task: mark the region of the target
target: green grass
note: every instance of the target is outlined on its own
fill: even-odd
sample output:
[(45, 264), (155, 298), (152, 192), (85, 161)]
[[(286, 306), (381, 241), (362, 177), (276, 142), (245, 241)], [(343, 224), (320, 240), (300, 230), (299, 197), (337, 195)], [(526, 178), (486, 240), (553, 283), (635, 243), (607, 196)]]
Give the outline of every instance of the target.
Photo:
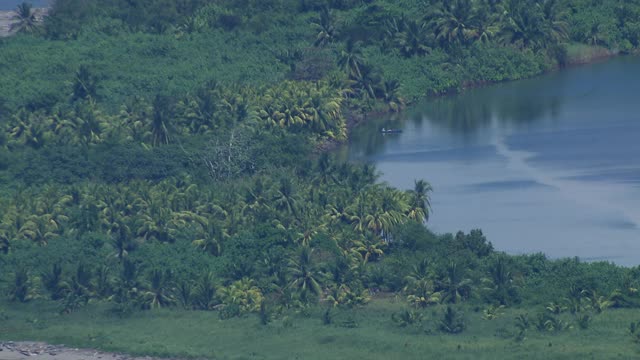
[[(50, 303), (35, 302), (27, 305), (3, 304), (4, 314), (0, 329), (0, 340), (38, 340), (78, 347), (87, 347), (137, 354), (228, 359), (445, 359), (631, 359), (640, 357), (640, 344), (634, 343), (627, 329), (631, 319), (640, 320), (640, 315), (634, 310), (609, 310), (594, 319), (589, 329), (581, 330), (576, 327), (560, 333), (540, 333), (532, 326), (523, 342), (517, 343), (512, 336), (515, 332), (514, 316), (528, 311), (521, 309), (507, 309), (503, 315), (493, 320), (482, 320), (482, 311), (466, 310), (464, 315), (469, 328), (460, 335), (446, 335), (434, 330), (443, 310), (437, 306), (424, 311), (425, 320), (421, 326), (400, 328), (391, 319), (391, 313), (404, 309), (404, 305), (391, 300), (376, 300), (363, 309), (335, 311), (332, 325), (323, 325), (321, 319), (322, 309), (312, 310), (308, 315), (294, 314), (273, 321), (267, 326), (260, 325), (256, 315), (220, 321), (217, 312), (204, 312), (173, 310), (138, 312), (127, 318), (119, 318), (108, 313), (108, 304), (94, 304), (72, 315), (58, 315), (55, 306)], [(342, 327), (346, 322), (357, 322), (357, 328)]]
[(576, 43), (572, 43), (567, 48), (567, 53), (568, 63), (573, 64), (577, 64), (588, 63), (596, 59), (606, 58), (612, 54), (608, 49), (600, 46), (592, 46), (584, 44)]

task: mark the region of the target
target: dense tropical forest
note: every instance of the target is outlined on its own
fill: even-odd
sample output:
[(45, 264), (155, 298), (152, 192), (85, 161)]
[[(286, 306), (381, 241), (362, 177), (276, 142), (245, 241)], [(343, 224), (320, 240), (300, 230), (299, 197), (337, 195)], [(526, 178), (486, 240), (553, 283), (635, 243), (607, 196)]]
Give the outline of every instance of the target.
[[(266, 336), (277, 332), (285, 339), (326, 331), (302, 358), (319, 356), (313, 352), (350, 345), (341, 338), (350, 337), (373, 354), (400, 354), (406, 359), (427, 352), (491, 357), (494, 351), (573, 358), (578, 355), (633, 357), (640, 353), (640, 318), (632, 309), (640, 308), (640, 267), (626, 268), (609, 263), (586, 263), (576, 259), (548, 259), (542, 254), (508, 255), (494, 248), (481, 230), (438, 235), (429, 230), (431, 188), (426, 179), (416, 179), (413, 190), (397, 190), (377, 181), (379, 175), (372, 165), (339, 162), (327, 149), (347, 140), (350, 128), (373, 112), (395, 112), (421, 97), (458, 92), (469, 86), (525, 78), (598, 57), (637, 52), (640, 41), (640, 0), (549, 0), (260, 0), (56, 0), (42, 23), (28, 4), (19, 5), (11, 36), (0, 40), (0, 339), (38, 339), (167, 356), (214, 356), (205, 343), (192, 344), (198, 334), (236, 335), (231, 348), (216, 344), (217, 357), (243, 350), (239, 337), (254, 335), (264, 358), (287, 353), (286, 345)], [(399, 347), (375, 348), (376, 332)], [(143, 324), (154, 324), (158, 332), (155, 343), (148, 336)], [(195, 324), (195, 334), (181, 328), (181, 323)], [(556, 339), (570, 345), (552, 347)]]

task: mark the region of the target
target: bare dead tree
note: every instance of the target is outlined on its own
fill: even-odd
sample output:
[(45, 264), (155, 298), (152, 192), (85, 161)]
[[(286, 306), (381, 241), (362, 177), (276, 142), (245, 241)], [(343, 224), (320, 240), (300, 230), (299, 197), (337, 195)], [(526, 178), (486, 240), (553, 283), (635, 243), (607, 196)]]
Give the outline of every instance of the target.
[(203, 152), (201, 159), (207, 168), (209, 174), (213, 179), (218, 180), (230, 179), (238, 176), (244, 173), (251, 172), (255, 169), (255, 161), (250, 144), (252, 137), (250, 129), (239, 127), (231, 130), (227, 135), (212, 139)]

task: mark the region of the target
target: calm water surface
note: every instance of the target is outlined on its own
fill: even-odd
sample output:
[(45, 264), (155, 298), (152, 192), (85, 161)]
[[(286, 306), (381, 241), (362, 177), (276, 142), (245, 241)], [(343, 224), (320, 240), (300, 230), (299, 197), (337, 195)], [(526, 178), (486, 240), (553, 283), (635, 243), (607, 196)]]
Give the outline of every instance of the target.
[[(0, 11), (10, 10), (14, 10), (18, 5), (26, 1), (24, 0), (0, 0)], [(54, 1), (51, 0), (27, 0), (26, 2), (31, 4), (35, 7), (46, 7)]]
[[(578, 256), (585, 260), (608, 260), (624, 265), (640, 265), (640, 57), (625, 57), (604, 63), (575, 68), (534, 79), (472, 90), (461, 95), (432, 100), (414, 107), (396, 119), (377, 119), (355, 129), (352, 143), (343, 152), (352, 160), (374, 162), (383, 174), (382, 179), (399, 188), (411, 188), (415, 179), (424, 178), (433, 184), (431, 228), (439, 233), (481, 228), (496, 248), (512, 253), (542, 252), (551, 257)], [(402, 134), (381, 135), (378, 130), (383, 127), (404, 129)]]

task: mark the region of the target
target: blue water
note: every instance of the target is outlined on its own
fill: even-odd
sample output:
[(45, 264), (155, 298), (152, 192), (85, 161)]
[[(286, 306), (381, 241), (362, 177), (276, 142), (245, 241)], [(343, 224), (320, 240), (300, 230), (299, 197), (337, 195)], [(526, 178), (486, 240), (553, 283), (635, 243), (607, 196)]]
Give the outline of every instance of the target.
[[(471, 90), (461, 95), (432, 100), (416, 106), (394, 119), (385, 118), (370, 122), (354, 131), (354, 139), (346, 151), (353, 161), (373, 161), (383, 174), (382, 179), (397, 187), (411, 188), (415, 179), (425, 178), (435, 189), (432, 198), (433, 212), (429, 226), (436, 231), (443, 232), (481, 228), (496, 248), (512, 253), (542, 252), (551, 257), (578, 256), (585, 260), (606, 260), (625, 265), (640, 265), (640, 57), (625, 57), (599, 64), (574, 68), (533, 79)], [(401, 127), (403, 134), (381, 135), (378, 128)]]
[[(16, 0), (0, 0), (0, 11), (10, 10), (14, 10), (18, 5), (26, 1), (23, 0), (18, 1)], [(31, 4), (35, 7), (46, 7), (53, 2), (50, 0), (30, 0), (32, 1), (27, 1), (26, 2)]]

